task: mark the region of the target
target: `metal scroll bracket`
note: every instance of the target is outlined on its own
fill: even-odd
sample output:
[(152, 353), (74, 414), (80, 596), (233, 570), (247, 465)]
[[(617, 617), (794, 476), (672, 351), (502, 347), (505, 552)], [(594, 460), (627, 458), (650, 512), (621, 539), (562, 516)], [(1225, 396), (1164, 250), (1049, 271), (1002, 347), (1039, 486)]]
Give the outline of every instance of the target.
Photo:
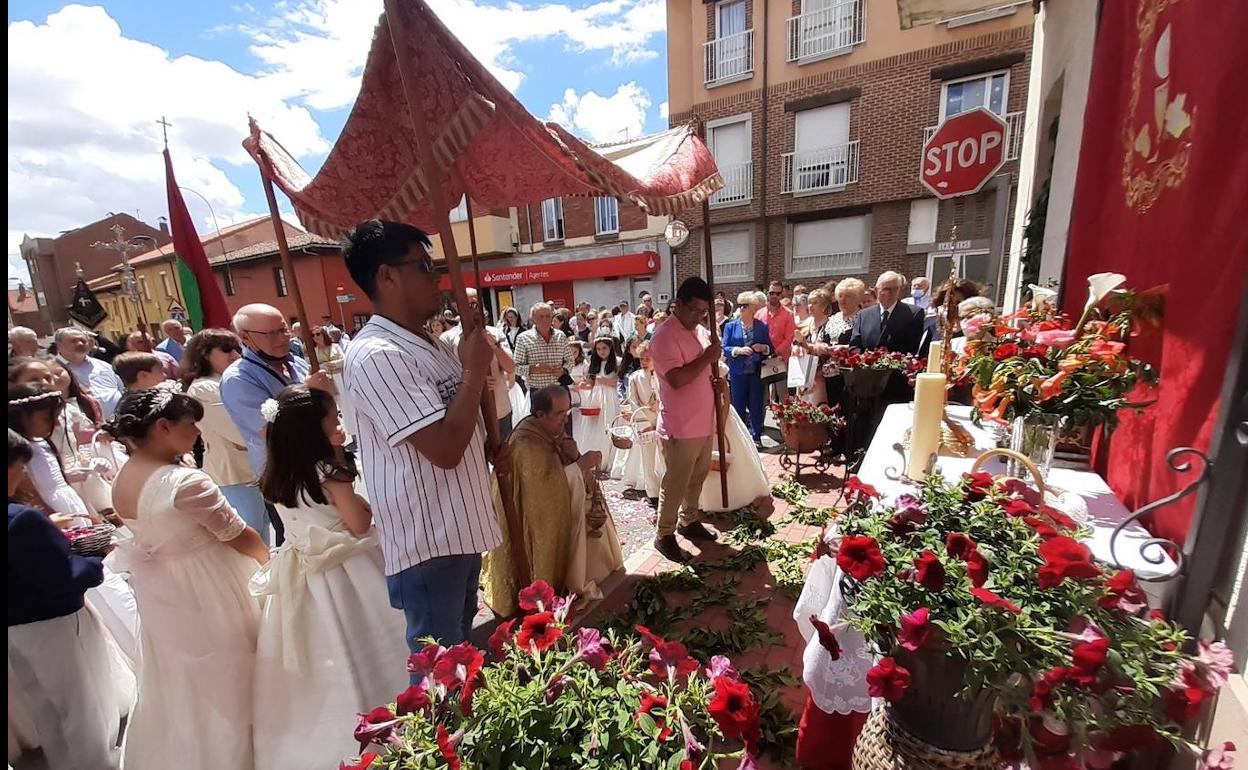
[[(884, 474), (887, 479), (909, 485), (918, 486), (923, 482), (907, 476), (906, 470), (908, 466), (907, 457), (907, 450), (902, 442), (895, 442), (892, 447), (900, 457), (900, 469), (894, 466), (890, 466), (884, 469)], [(940, 471), (936, 466), (938, 454), (933, 452), (928, 459), (925, 468), (925, 478)]]
[[(1196, 473), (1196, 477), (1180, 490), (1144, 506), (1133, 513), (1116, 527), (1110, 539), (1110, 553), (1115, 567), (1124, 568), (1117, 551), (1119, 537), (1125, 529), (1143, 517), (1193, 494), (1212, 476), (1213, 466), (1207, 455), (1200, 450), (1190, 447), (1176, 447), (1167, 454), (1166, 461), (1172, 471), (1182, 474)], [(1182, 574), (1184, 568), (1182, 549), (1174, 542), (1165, 538), (1151, 537), (1144, 540), (1139, 547), (1140, 557), (1150, 565), (1159, 566), (1165, 563), (1167, 556), (1171, 556), (1176, 563), (1176, 569), (1168, 574), (1153, 577), (1137, 575), (1137, 579), (1143, 582), (1165, 582), (1173, 580)], [(1199, 460), (1199, 467), (1193, 471), (1193, 459)]]

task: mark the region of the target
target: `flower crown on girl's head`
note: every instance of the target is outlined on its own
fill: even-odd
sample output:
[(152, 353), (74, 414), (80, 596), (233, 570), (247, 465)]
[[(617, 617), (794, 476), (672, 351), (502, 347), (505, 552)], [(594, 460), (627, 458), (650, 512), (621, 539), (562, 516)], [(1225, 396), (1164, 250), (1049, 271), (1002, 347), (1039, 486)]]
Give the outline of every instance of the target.
[(273, 423), (278, 415), (279, 409), (279, 404), (277, 400), (270, 398), (264, 401), (260, 408), (260, 412), (266, 423)]

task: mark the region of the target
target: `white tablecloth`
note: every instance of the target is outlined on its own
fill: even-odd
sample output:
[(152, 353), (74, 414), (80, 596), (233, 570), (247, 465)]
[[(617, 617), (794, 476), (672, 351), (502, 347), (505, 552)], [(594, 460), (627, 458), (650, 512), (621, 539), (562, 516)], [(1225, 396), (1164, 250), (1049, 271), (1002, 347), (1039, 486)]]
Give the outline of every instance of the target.
[[(846, 606), (839, 590), (840, 574), (833, 557), (823, 556), (813, 565), (793, 615), (806, 641), (803, 677), (817, 706), (828, 714), (870, 710), (871, 700), (866, 691), (866, 673), (873, 663), (861, 634), (848, 628), (836, 634), (842, 647), (842, 657), (834, 662), (820, 644), (808, 619), (813, 614), (831, 626), (839, 622)], [(1085, 520), (1092, 533), (1084, 541), (1098, 560), (1111, 564), (1110, 539), (1115, 528), (1130, 515), (1097, 473), (1054, 467), (1046, 480), (1049, 485), (1064, 493), (1077, 495), (1088, 510)], [(913, 403), (888, 406), (857, 475), (880, 492), (887, 501), (914, 488), (888, 478), (887, 469), (904, 470), (903, 459), (893, 448), (912, 424)], [(947, 414), (965, 426), (976, 442), (974, 456), (964, 458), (940, 455), (935, 471), (952, 480), (971, 470), (975, 457), (996, 445), (988, 431), (970, 423), (970, 407), (948, 406)], [(1177, 566), (1167, 557), (1161, 565), (1147, 563), (1139, 548), (1150, 536), (1140, 525), (1134, 523), (1119, 536), (1117, 550), (1122, 566), (1134, 570), (1138, 576), (1153, 577), (1172, 573)], [(982, 470), (996, 474), (1004, 472), (1004, 461), (993, 459)], [(1161, 597), (1152, 588), (1157, 584), (1142, 583), (1154, 607)]]

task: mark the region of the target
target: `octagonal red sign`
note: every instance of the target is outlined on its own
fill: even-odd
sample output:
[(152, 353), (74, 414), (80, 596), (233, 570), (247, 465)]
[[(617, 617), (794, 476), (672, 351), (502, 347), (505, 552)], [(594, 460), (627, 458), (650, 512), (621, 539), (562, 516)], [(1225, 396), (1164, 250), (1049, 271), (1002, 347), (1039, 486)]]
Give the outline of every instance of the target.
[(976, 193), (993, 176), (1005, 161), (1007, 125), (999, 116), (982, 107), (946, 119), (937, 129), (923, 147), (920, 177), (922, 183), (938, 198), (943, 199)]

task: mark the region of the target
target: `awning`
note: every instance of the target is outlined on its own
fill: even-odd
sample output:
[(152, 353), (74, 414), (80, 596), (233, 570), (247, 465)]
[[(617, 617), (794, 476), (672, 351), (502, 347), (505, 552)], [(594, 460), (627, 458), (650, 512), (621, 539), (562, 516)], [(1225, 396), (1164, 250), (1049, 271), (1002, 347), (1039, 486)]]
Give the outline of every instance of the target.
[[(407, 222), (430, 230), (433, 223), (428, 185), (439, 184), (448, 207), (465, 195), (483, 207), (503, 207), (563, 196), (610, 196), (630, 201), (653, 215), (669, 214), (693, 207), (724, 185), (712, 156), (691, 125), (678, 127), (659, 134), (593, 149), (557, 125), (538, 122), (454, 37), (423, 0), (404, 0), (397, 4), (405, 36), (418, 44), (397, 55), (384, 14), (376, 29), (357, 101), (338, 141), (315, 178), (309, 176), (275, 138), (254, 124), (244, 146), (258, 160), (264, 155), (272, 164), (275, 183), (289, 196), (304, 227), (321, 236), (337, 238), (360, 221), (375, 217)], [(431, 180), (422, 166), (400, 74), (400, 66), (426, 123), (440, 177)]]
[[(473, 287), (504, 287), (562, 281), (642, 275), (652, 275), (657, 272), (660, 265), (660, 255), (653, 251), (645, 251), (640, 253), (506, 267), (480, 269), (480, 285), (472, 273), (465, 274), (466, 285)], [(452, 288), (448, 274), (442, 276), (439, 287), (448, 291)]]

